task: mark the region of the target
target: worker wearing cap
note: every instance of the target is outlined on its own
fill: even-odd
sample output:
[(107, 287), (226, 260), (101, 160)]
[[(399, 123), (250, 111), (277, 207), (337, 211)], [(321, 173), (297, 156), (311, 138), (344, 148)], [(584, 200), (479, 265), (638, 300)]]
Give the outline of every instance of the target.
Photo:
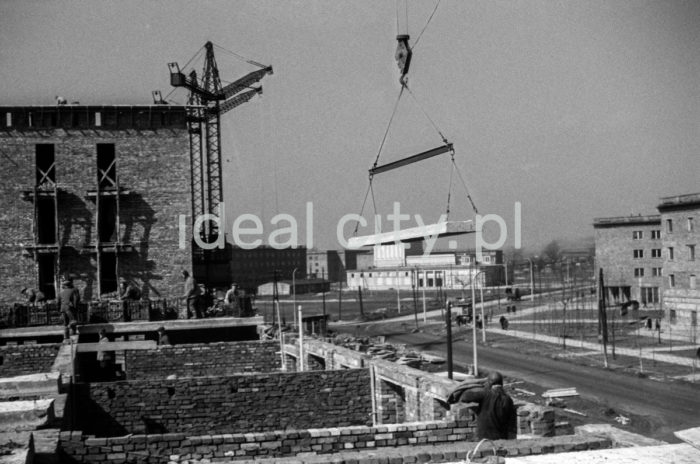
[(71, 278), (67, 278), (62, 282), (61, 287), (62, 287), (58, 295), (57, 302), (63, 316), (64, 322), (64, 338), (69, 338), (70, 334), (75, 335), (76, 333), (77, 320), (75, 315), (77, 311), (80, 300), (80, 295), (78, 290), (73, 286), (73, 282)]

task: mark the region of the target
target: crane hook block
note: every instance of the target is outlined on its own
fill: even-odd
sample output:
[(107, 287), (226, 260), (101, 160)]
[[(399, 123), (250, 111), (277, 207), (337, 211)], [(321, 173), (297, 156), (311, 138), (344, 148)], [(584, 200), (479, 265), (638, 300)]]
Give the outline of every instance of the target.
[(406, 34), (397, 35), (397, 48), (395, 54), (395, 58), (401, 74), (400, 81), (402, 85), (406, 85), (406, 77), (408, 73), (412, 56), (412, 51), (408, 42), (410, 36)]

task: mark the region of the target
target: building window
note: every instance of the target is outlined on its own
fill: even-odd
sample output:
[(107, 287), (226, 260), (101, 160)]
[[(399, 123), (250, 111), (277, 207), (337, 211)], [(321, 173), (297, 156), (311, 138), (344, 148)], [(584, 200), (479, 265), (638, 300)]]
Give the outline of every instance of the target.
[(634, 268), (634, 277), (643, 277), (644, 275), (644, 268)]
[(675, 323), (677, 319), (676, 312), (676, 310), (675, 309), (671, 309), (670, 311), (669, 309), (669, 316), (670, 322), (674, 322)]
[(11, 127), (12, 125), (12, 115), (9, 111), (7, 114), (6, 112), (6, 127)]
[(651, 252), (651, 257), (654, 258), (661, 258), (661, 249), (652, 249)]
[(633, 255), (634, 259), (639, 259), (643, 258), (644, 254), (642, 249), (637, 249), (633, 250)]
[(659, 240), (661, 237), (661, 231), (659, 230), (652, 230), (651, 233), (651, 239), (654, 240)]
[(673, 231), (673, 223), (672, 219), (667, 219), (666, 222), (666, 232), (668, 233), (672, 233)]
[(355, 274), (353, 273), (351, 273), (351, 278), (354, 278), (355, 276)]
[(691, 276), (690, 274), (689, 287), (691, 289), (696, 289), (697, 283), (696, 279), (696, 275), (692, 274)]
[(662, 274), (662, 268), (660, 267), (656, 267), (652, 268), (652, 276), (657, 277), (661, 276)]
[(674, 288), (675, 286), (675, 276), (674, 274), (670, 274), (669, 277), (669, 286), (670, 288)]
[(95, 112), (95, 126), (100, 127), (102, 124), (101, 112)]
[(674, 261), (674, 248), (672, 247), (668, 247), (668, 259), (672, 261), (673, 259)]
[(633, 240), (639, 240), (643, 239), (643, 231), (633, 231)]
[(692, 245), (687, 245), (688, 251), (689, 261), (694, 261), (695, 259), (695, 246), (694, 244)]
[(688, 217), (687, 220), (687, 229), (690, 233), (691, 232), (694, 230), (694, 222), (693, 217)]

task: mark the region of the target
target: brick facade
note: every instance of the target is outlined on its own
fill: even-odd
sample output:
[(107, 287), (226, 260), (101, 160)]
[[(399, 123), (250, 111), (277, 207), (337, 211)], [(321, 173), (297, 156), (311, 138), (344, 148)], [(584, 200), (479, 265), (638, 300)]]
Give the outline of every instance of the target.
[[(86, 300), (99, 298), (95, 247), (98, 235), (96, 197), (98, 173), (97, 158), (98, 144), (113, 145), (116, 163), (116, 175), (122, 192), (119, 196), (119, 227), (110, 239), (123, 245), (116, 272), (118, 276), (133, 280), (141, 289), (144, 296), (158, 297), (181, 293), (182, 284), (179, 271), (192, 265), (190, 240), (185, 240), (184, 250), (179, 247), (178, 216), (191, 214), (189, 146), (183, 107), (97, 107), (71, 106), (66, 108), (46, 107), (2, 107), (0, 115), (12, 115), (0, 125), (0, 148), (6, 155), (0, 159), (0, 166), (6, 174), (0, 189), (0, 230), (3, 236), (0, 252), (0, 274), (5, 282), (0, 292), (0, 301), (16, 301), (21, 287), (41, 287), (51, 294), (59, 275), (71, 275)], [(51, 146), (55, 162), (55, 181), (57, 185), (57, 221), (49, 214), (42, 215), (42, 229), (36, 231), (53, 237), (53, 223), (57, 222), (58, 238), (43, 239), (42, 253), (35, 252), (35, 192), (39, 144)], [(39, 260), (51, 260), (58, 255), (58, 270), (51, 263), (48, 275), (39, 276)], [(55, 190), (51, 187), (38, 197), (52, 208)]]
[(275, 341), (255, 342), (225, 342), (206, 344), (194, 344), (170, 346), (166, 346), (151, 350), (127, 351), (125, 355), (126, 371), (127, 378), (131, 380), (154, 379), (163, 379), (171, 375), (175, 375), (179, 377), (198, 377), (210, 375), (226, 376), (249, 373), (275, 372), (280, 370), (281, 362), (279, 354), (279, 343)]
[(31, 344), (27, 345), (9, 345), (0, 347), (0, 377), (11, 377), (23, 375), (50, 372), (54, 362), (60, 346), (59, 344)]

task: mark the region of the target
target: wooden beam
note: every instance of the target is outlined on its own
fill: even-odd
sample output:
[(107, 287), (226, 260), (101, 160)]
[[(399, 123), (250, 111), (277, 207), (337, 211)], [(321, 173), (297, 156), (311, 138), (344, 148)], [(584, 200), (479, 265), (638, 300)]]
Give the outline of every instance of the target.
[(374, 167), (369, 170), (370, 175), (373, 175), (391, 170), (436, 156), (448, 152), (453, 151), (453, 145), (450, 143), (447, 144), (400, 160)]
[(443, 222), (405, 229), (364, 236), (353, 237), (348, 240), (348, 249), (354, 249), (369, 246), (396, 243), (397, 241), (404, 242), (411, 242), (424, 240), (429, 237), (436, 237), (440, 238), (455, 235), (461, 235), (475, 232), (474, 222), (470, 221), (453, 221)]

